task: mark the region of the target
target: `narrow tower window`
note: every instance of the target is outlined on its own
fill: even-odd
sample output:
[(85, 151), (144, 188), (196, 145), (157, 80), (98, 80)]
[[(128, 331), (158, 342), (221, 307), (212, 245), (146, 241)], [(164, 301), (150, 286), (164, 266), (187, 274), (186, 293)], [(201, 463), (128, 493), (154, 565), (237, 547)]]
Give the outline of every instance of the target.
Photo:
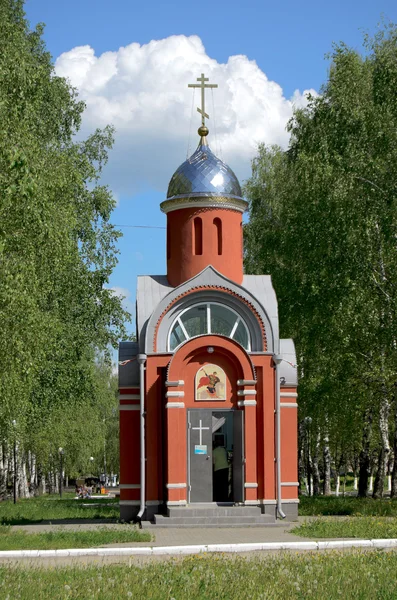
[(216, 218), (212, 221), (215, 227), (217, 243), (217, 251), (218, 255), (222, 255), (222, 223), (220, 218)]
[(202, 255), (202, 220), (199, 216), (194, 219), (194, 238), (193, 242), (194, 254), (197, 255)]

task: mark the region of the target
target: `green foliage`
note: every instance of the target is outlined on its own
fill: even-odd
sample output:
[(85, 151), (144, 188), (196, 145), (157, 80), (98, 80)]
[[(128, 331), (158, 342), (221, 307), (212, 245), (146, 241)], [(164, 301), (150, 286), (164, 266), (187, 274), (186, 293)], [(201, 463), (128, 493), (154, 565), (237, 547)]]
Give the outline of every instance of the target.
[(81, 599), (93, 596), (108, 600), (116, 598), (143, 598), (159, 600), (181, 599), (198, 600), (257, 600), (265, 598), (269, 600), (308, 598), (334, 600), (342, 597), (349, 600), (370, 598), (395, 599), (395, 573), (397, 566), (397, 555), (393, 552), (341, 552), (305, 552), (298, 555), (285, 553), (280, 556), (265, 555), (247, 558), (236, 558), (195, 556), (184, 559), (156, 562), (131, 568), (121, 565), (91, 566), (49, 569), (17, 565), (19, 569), (0, 567), (0, 586), (2, 596), (12, 598), (16, 589), (21, 600), (29, 600), (32, 596), (32, 588), (40, 599), (65, 598)]
[(360, 445), (364, 414), (367, 409), (379, 412), (384, 396), (393, 397), (397, 371), (396, 330), (397, 289), (396, 285), (397, 247), (395, 243), (397, 232), (397, 97), (397, 27), (391, 26), (382, 30), (374, 39), (365, 38), (364, 54), (340, 44), (333, 48), (329, 78), (318, 96), (309, 98), (307, 107), (296, 111), (289, 125), (291, 139), (288, 151), (260, 146), (245, 191), (250, 203), (250, 222), (245, 228), (245, 264), (247, 273), (271, 273), (279, 300), (281, 335), (295, 338), (299, 365), (301, 416), (310, 415), (313, 419), (313, 432), (322, 427), (338, 445), (333, 452), (347, 455)]
[(134, 542), (150, 542), (151, 536), (149, 532), (140, 532), (135, 526), (123, 525), (123, 528), (113, 529), (102, 527), (93, 530), (77, 531), (61, 530), (37, 533), (27, 533), (21, 530), (11, 530), (9, 526), (4, 526), (0, 527), (0, 550), (24, 550), (33, 549), (37, 550), (50, 549), (78, 548), (95, 547), (110, 544)]
[(59, 496), (46, 495), (37, 498), (21, 499), (15, 504), (10, 501), (5, 501), (0, 503), (0, 525), (24, 525), (38, 523), (45, 521), (57, 521), (97, 519), (107, 519), (111, 522), (119, 519), (120, 515), (119, 508), (119, 504), (117, 500), (106, 497), (102, 499), (82, 500), (71, 498), (64, 498), (60, 499)]
[[(106, 384), (97, 382), (98, 369), (104, 371), (104, 360), (109, 362), (109, 345), (116, 346), (118, 339), (125, 335), (124, 322), (130, 316), (122, 309), (120, 301), (106, 286), (117, 259), (116, 241), (120, 235), (108, 221), (115, 204), (109, 189), (98, 182), (113, 141), (113, 132), (110, 127), (97, 131), (84, 141), (75, 141), (85, 105), (77, 99), (77, 93), (66, 80), (55, 75), (51, 59), (42, 39), (42, 24), (31, 31), (24, 16), (22, 0), (0, 0), (0, 208), (0, 346), (2, 350), (0, 357), (0, 439), (11, 442), (14, 434), (10, 424), (14, 418), (17, 422), (16, 434), (20, 443), (48, 462), (59, 446), (66, 446), (75, 471), (86, 470), (84, 450), (94, 455), (103, 441), (99, 420), (106, 418), (108, 407)], [(95, 416), (98, 397), (104, 414)], [(95, 444), (87, 443), (88, 436)], [(77, 455), (83, 452), (79, 463)]]

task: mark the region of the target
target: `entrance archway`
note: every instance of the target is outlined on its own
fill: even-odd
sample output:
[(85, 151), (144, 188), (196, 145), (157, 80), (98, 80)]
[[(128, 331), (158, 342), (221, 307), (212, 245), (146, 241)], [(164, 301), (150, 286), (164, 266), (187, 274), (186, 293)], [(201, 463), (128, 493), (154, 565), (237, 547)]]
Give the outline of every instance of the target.
[(247, 416), (244, 398), (241, 394), (242, 381), (255, 385), (255, 374), (249, 356), (239, 344), (227, 338), (211, 335), (192, 339), (178, 349), (171, 362), (168, 370), (166, 414), (167, 430), (167, 484), (169, 505), (200, 502), (244, 502), (245, 463), (256, 469), (256, 448), (250, 442), (248, 455), (245, 439), (248, 434), (255, 439), (255, 408)]

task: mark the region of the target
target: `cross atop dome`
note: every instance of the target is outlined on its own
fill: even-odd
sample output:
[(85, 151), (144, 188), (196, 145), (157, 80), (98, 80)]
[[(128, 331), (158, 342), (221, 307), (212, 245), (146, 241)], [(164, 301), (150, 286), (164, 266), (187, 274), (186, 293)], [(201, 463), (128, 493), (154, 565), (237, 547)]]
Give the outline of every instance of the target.
[(205, 89), (211, 89), (219, 87), (215, 84), (204, 83), (209, 81), (209, 78), (204, 77), (206, 76), (202, 72), (201, 77), (197, 78), (198, 84), (188, 84), (189, 88), (201, 88), (201, 109), (197, 106), (197, 111), (201, 114), (202, 124), (198, 132), (200, 136), (204, 136), (208, 135), (208, 129), (205, 124), (205, 118), (209, 119), (209, 115), (205, 111)]

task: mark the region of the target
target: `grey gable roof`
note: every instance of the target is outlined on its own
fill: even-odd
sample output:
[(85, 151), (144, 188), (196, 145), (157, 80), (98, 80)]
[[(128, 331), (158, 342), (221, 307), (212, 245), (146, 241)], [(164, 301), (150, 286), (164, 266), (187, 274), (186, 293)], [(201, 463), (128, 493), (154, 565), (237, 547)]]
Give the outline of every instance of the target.
[[(148, 321), (159, 309), (159, 304), (169, 295), (169, 303), (175, 297), (193, 288), (200, 286), (222, 285), (232, 290), (236, 289), (242, 296), (253, 297), (266, 315), (271, 327), (271, 338), (269, 342), (274, 352), (278, 352), (279, 348), (278, 308), (275, 292), (269, 275), (245, 275), (241, 286), (235, 283), (216, 271), (213, 267), (209, 266), (190, 280), (173, 289), (168, 282), (166, 276), (139, 276), (137, 286), (137, 327), (140, 351), (145, 352), (145, 338), (152, 332), (147, 332)], [(245, 290), (249, 294), (244, 294)]]

